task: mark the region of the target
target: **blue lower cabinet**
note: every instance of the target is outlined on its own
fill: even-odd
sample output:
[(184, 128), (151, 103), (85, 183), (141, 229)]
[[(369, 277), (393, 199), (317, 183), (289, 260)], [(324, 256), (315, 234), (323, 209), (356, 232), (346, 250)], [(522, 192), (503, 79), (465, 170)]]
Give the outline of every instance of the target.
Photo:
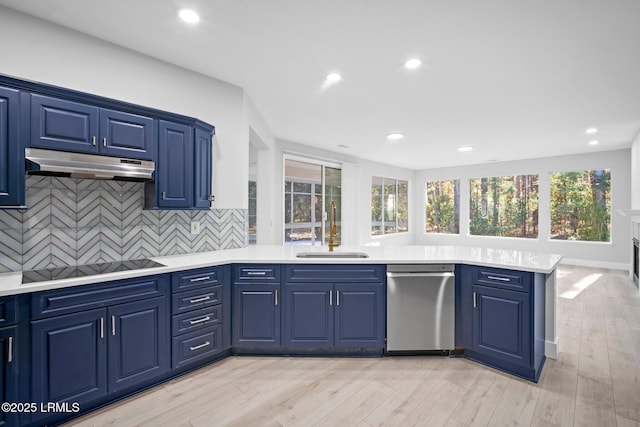
[[(81, 405), (107, 395), (107, 309), (96, 309), (32, 322), (32, 398), (34, 402), (76, 402)], [(34, 414), (34, 419), (48, 414)]]
[(256, 349), (277, 347), (281, 346), (280, 317), (281, 313), (280, 309), (281, 297), (279, 284), (265, 283), (237, 284), (233, 285), (233, 330), (232, 347), (237, 348), (252, 348)]
[(175, 369), (190, 365), (208, 358), (222, 351), (222, 327), (220, 323), (214, 326), (178, 336), (173, 338), (172, 351), (172, 357), (173, 361), (172, 368)]
[(544, 365), (545, 329), (545, 274), (487, 267), (460, 265), (456, 267), (456, 347), (463, 348), (465, 357), (532, 381), (537, 381)]
[(283, 345), (292, 347), (301, 346), (314, 348), (325, 347), (333, 347), (334, 335), (334, 288), (333, 284), (320, 284), (314, 283), (313, 285), (299, 284), (285, 284), (285, 298), (283, 303), (285, 308), (284, 321), (285, 332)]
[[(108, 402), (166, 377), (170, 369), (170, 336), (168, 288), (168, 275), (157, 276), (86, 285), (73, 289), (64, 289), (35, 293), (29, 298), (31, 315), (31, 401), (46, 406), (49, 402), (77, 406), (83, 411)], [(68, 413), (50, 412), (43, 410), (32, 414), (31, 422), (57, 422), (77, 412)], [(43, 301), (49, 301), (55, 310), (43, 310)], [(51, 316), (52, 312), (65, 314)]]
[(115, 306), (108, 308), (109, 322), (110, 326), (108, 343), (109, 349), (108, 365), (109, 377), (108, 387), (110, 392), (115, 392), (127, 387), (159, 376), (167, 372), (170, 367), (170, 361), (168, 316), (164, 296)]
[(384, 320), (384, 287), (382, 283), (373, 284), (365, 283), (339, 283), (323, 284), (319, 283), (299, 284), (286, 283), (285, 289), (284, 339), (283, 343), (284, 347), (305, 347), (311, 349), (370, 348), (383, 348), (385, 335)]
[[(19, 372), (18, 365), (18, 343), (17, 338), (18, 326), (12, 326), (0, 329), (0, 360), (2, 368), (0, 372), (0, 402), (17, 403), (21, 401), (18, 394), (18, 376)], [(0, 411), (0, 426), (14, 426), (18, 425), (18, 413), (14, 413), (5, 411)]]
[(384, 347), (385, 327), (384, 285), (380, 284), (335, 284), (336, 297), (335, 316), (335, 338), (334, 343), (336, 347)]
[(476, 305), (473, 314), (473, 350), (478, 353), (508, 362), (528, 366), (531, 362), (531, 351), (530, 326), (531, 318), (529, 293), (517, 292), (474, 285), (472, 289), (475, 295)]

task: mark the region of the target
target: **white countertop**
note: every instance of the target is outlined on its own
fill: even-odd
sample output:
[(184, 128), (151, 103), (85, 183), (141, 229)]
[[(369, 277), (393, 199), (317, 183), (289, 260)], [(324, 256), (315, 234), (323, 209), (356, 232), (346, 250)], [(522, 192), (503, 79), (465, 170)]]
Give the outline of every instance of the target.
[(312, 264), (371, 264), (456, 263), (497, 267), (550, 274), (562, 259), (562, 255), (512, 250), (456, 246), (385, 246), (339, 247), (335, 252), (366, 252), (369, 258), (296, 258), (297, 252), (327, 252), (327, 247), (291, 246), (251, 246), (245, 248), (151, 258), (167, 267), (119, 272), (68, 279), (37, 282), (22, 285), (22, 272), (0, 273), (0, 296), (18, 294), (143, 276), (232, 263), (289, 263)]

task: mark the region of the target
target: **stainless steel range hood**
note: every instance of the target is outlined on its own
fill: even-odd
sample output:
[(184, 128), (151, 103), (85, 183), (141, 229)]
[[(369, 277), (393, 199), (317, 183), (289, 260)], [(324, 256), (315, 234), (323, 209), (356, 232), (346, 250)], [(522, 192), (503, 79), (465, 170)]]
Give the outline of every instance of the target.
[(102, 156), (31, 148), (25, 148), (25, 155), (27, 166), (27, 174), (66, 176), (78, 178), (127, 180), (132, 181), (140, 181), (151, 180), (155, 169), (155, 163), (150, 161)]

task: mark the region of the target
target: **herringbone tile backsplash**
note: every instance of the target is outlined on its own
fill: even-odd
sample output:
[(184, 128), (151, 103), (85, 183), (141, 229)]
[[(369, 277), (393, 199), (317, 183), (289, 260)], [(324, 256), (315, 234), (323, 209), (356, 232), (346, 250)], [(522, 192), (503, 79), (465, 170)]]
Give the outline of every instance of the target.
[[(143, 210), (143, 183), (50, 177), (28, 176), (26, 197), (28, 210), (0, 210), (0, 272), (27, 270), (96, 263), (243, 247), (247, 245), (247, 211), (242, 209), (199, 211), (175, 210)], [(196, 235), (190, 235), (190, 221), (200, 221), (201, 233)]]

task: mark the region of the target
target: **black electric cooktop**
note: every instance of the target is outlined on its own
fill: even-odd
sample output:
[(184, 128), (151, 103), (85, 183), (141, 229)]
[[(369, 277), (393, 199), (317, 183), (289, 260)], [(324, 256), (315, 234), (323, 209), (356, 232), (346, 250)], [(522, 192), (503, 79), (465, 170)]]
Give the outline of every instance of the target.
[(22, 284), (45, 281), (65, 279), (88, 276), (141, 269), (161, 267), (166, 266), (162, 264), (149, 259), (132, 260), (85, 265), (26, 271), (23, 271), (22, 278)]

